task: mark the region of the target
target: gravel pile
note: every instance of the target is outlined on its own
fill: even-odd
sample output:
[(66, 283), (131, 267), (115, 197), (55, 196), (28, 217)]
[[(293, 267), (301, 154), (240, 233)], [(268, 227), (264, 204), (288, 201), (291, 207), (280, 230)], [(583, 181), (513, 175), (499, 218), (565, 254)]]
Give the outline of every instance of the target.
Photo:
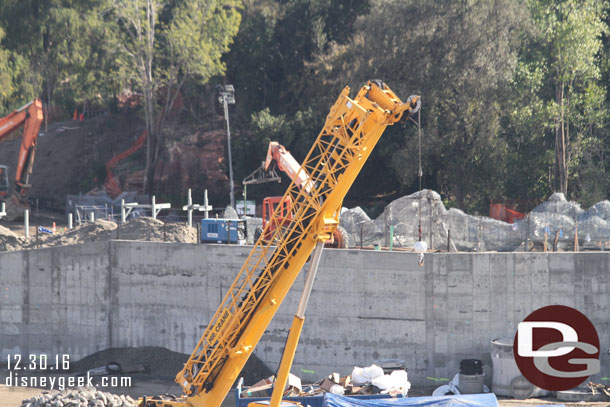
[(160, 347), (121, 347), (119, 348), (109, 348), (87, 356), (80, 360), (75, 362), (71, 362), (70, 368), (73, 373), (83, 373), (90, 369), (106, 366), (110, 362), (118, 362), (122, 367), (138, 364), (143, 365), (147, 373), (156, 377), (169, 378), (173, 379), (182, 368), (187, 360), (189, 355), (173, 351)]
[(93, 388), (79, 388), (77, 389), (68, 389), (61, 391), (53, 391), (44, 393), (22, 401), (21, 407), (136, 407), (137, 402), (129, 396), (121, 395), (115, 395), (108, 393), (97, 391)]
[[(123, 367), (142, 363), (148, 375), (160, 378), (168, 378), (173, 379), (182, 368), (188, 359), (189, 355), (173, 351), (160, 347), (123, 347), (121, 348), (111, 348), (100, 351), (85, 357), (78, 361), (71, 363), (71, 370), (74, 374), (78, 372), (83, 373), (90, 369), (101, 367), (106, 365), (110, 362), (117, 362)], [(257, 382), (263, 378), (268, 377), (274, 374), (255, 354), (252, 354), (238, 377), (244, 377), (244, 385), (251, 385)]]

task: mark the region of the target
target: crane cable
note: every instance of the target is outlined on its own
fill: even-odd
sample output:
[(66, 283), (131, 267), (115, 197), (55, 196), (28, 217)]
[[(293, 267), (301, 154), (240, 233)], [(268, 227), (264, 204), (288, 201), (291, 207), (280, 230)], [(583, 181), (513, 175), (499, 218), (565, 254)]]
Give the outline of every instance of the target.
[(421, 202), (422, 182), (422, 178), (423, 174), (421, 157), (422, 153), (421, 146), (421, 107), (418, 111), (418, 119), (417, 123), (418, 129), (418, 150), (419, 148), (418, 157), (418, 166), (419, 188), (419, 201), (418, 205), (419, 211), (418, 240), (421, 241), (422, 239), (422, 219)]

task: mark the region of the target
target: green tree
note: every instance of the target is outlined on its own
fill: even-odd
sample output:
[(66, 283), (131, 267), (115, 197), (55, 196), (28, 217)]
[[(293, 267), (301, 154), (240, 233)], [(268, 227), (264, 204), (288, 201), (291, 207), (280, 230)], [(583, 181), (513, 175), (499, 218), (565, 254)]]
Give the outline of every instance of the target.
[[(508, 0), (439, 2), (433, 1), (373, 1), (370, 13), (357, 21), (354, 36), (348, 45), (334, 47), (333, 52), (318, 62), (328, 83), (351, 83), (355, 89), (367, 79), (382, 78), (397, 94), (404, 98), (411, 94), (422, 94), (423, 143), (425, 186), (439, 189), (453, 198), (459, 207), (484, 209), (486, 198), (502, 194), (507, 150), (506, 142), (501, 136), (501, 120), (510, 97), (510, 84), (515, 70), (520, 39), (519, 34), (527, 17), (520, 3)], [(414, 188), (417, 175), (417, 139), (413, 128), (397, 128), (387, 130), (382, 143), (388, 143), (388, 150), (377, 150), (384, 155), (370, 158), (381, 165), (374, 170), (385, 178), (395, 176), (400, 191)]]
[(15, 0), (0, 0), (0, 26), (5, 27), (6, 35), (1, 43), (21, 59), (14, 59), (15, 73), (22, 92), (29, 88), (48, 105), (55, 101), (59, 93), (64, 98), (68, 94), (69, 104), (73, 104), (75, 99), (84, 100), (87, 94), (91, 95), (97, 93), (93, 86), (77, 74), (86, 72), (90, 76), (103, 71), (106, 66), (92, 63), (96, 44), (103, 44), (105, 40), (101, 17), (102, 1), (68, 0), (57, 0), (41, 2), (30, 0), (19, 1)]
[[(117, 0), (112, 3), (112, 14), (117, 24), (118, 43), (121, 47), (128, 62), (133, 66), (132, 77), (142, 91), (146, 126), (148, 132), (147, 145), (146, 175), (145, 184), (147, 192), (152, 193), (154, 189), (154, 173), (164, 141), (163, 127), (181, 89), (188, 78), (196, 79), (202, 83), (207, 82), (212, 76), (222, 74), (225, 70), (225, 65), (221, 60), (223, 53), (227, 52), (240, 24), (239, 0), (199, 0), (187, 2), (163, 0)], [(161, 96), (157, 98), (158, 90)]]
[[(0, 48), (0, 109), (1, 107), (0, 113), (5, 110), (7, 102), (11, 97), (14, 91), (13, 77), (11, 73), (11, 68), (9, 62), (11, 54), (7, 49)], [(0, 28), (0, 45), (4, 36), (4, 31)]]
[(568, 180), (572, 168), (578, 167), (578, 159), (583, 155), (574, 153), (591, 144), (589, 138), (604, 122), (603, 108), (604, 92), (597, 84), (600, 78), (598, 59), (602, 46), (602, 36), (607, 33), (608, 28), (604, 21), (607, 2), (602, 0), (529, 0), (528, 4), (538, 33), (538, 45), (542, 51), (540, 55), (547, 70), (547, 80), (552, 89), (552, 95), (546, 95), (552, 116), (555, 141), (555, 157), (557, 176), (557, 184), (560, 191), (568, 196)]

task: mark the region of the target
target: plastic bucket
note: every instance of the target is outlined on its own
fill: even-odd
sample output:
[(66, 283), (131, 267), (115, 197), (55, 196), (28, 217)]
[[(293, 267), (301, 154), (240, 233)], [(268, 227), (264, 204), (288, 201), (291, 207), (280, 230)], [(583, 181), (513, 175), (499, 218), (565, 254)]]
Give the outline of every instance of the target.
[(484, 374), (471, 375), (459, 374), (459, 389), (462, 394), (478, 394), (483, 393), (484, 378)]
[[(513, 397), (521, 399), (531, 397), (546, 396), (548, 392), (533, 385), (523, 378), (518, 368), (513, 355), (513, 338), (499, 338), (491, 341), (492, 347), (491, 353), (493, 377), (492, 378), (492, 392), (497, 395), (504, 396)], [(531, 387), (531, 391), (523, 387), (526, 381)], [(514, 380), (519, 377), (521, 379)]]

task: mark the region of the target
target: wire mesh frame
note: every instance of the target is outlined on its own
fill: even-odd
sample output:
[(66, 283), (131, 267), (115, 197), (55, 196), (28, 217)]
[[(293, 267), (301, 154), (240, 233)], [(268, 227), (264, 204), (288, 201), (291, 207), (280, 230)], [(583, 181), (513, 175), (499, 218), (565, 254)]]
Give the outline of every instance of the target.
[[(181, 376), (190, 383), (179, 383), (187, 394), (200, 391), (202, 387), (211, 388), (216, 375), (236, 345), (261, 301), (272, 285), (279, 269), (288, 268), (288, 262), (296, 253), (314, 226), (313, 220), (321, 213), (332, 214), (336, 227), (340, 205), (349, 186), (340, 188), (343, 192), (341, 198), (333, 200), (335, 208), (323, 208), (327, 198), (338, 186), (340, 177), (351, 164), (362, 157), (361, 147), (367, 142), (367, 136), (374, 135), (378, 139), (386, 125), (393, 123), (382, 120), (387, 116), (371, 115), (372, 102), (364, 98), (365, 88), (358, 93), (355, 101), (347, 97), (349, 89), (345, 89), (331, 110), (323, 129), (299, 171), (306, 171), (312, 186), (308, 194), (308, 188), (299, 189), (292, 181), (282, 200), (291, 197), (293, 217), (289, 225), (274, 230), (269, 241), (258, 240), (245, 263), (183, 369), (177, 376), (177, 382)], [(278, 205), (262, 235), (270, 233), (267, 229), (280, 214), (281, 209)], [(223, 328), (219, 337), (213, 332), (220, 323)], [(318, 225), (315, 231), (324, 230), (323, 225)], [(372, 116), (370, 125), (362, 126)], [(324, 232), (332, 233), (332, 226)], [(273, 242), (280, 242), (277, 247), (273, 247)]]

